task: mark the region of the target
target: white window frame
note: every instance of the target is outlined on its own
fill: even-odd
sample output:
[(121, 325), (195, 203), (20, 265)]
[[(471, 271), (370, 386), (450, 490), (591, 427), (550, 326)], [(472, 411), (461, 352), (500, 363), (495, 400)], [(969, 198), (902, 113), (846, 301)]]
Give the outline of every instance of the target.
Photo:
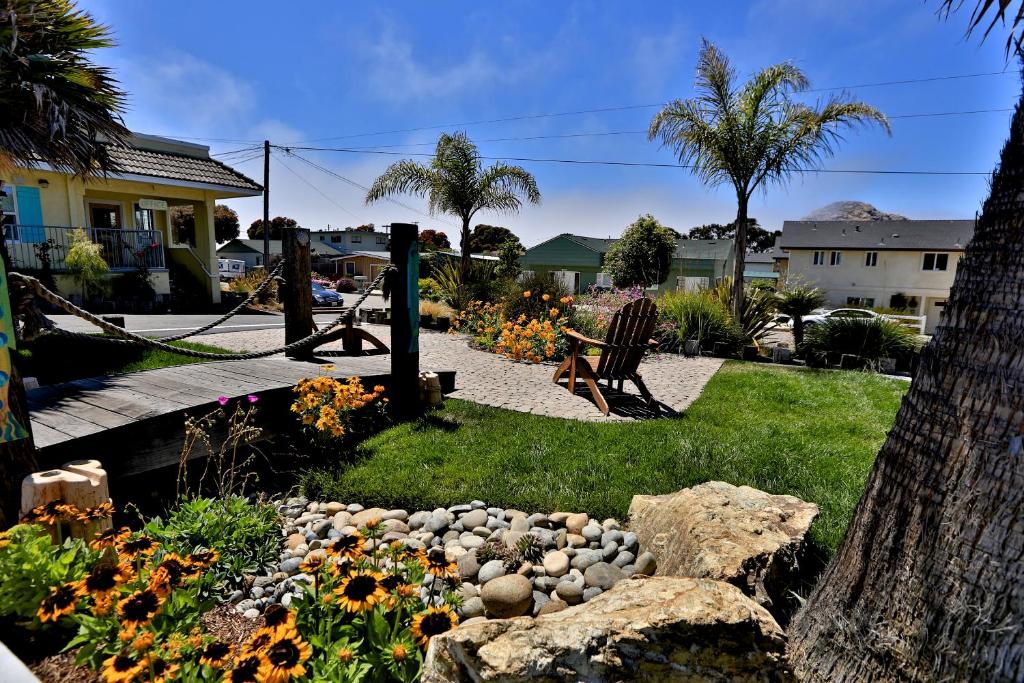
[(830, 252), (830, 256), (829, 263), (830, 267), (837, 267), (842, 265), (842, 251), (836, 251), (834, 250)]
[(12, 184), (0, 183), (0, 188), (7, 192), (12, 204), (13, 211), (4, 211), (0, 210), (0, 215), (10, 215), (14, 217), (14, 223), (10, 224), (11, 232), (10, 238), (5, 235), (0, 235), (6, 242), (16, 243), (20, 242), (20, 231), (19, 227), (20, 223), (17, 196), (16, 186)]
[(865, 253), (865, 267), (877, 267), (878, 251), (869, 251)]
[(814, 250), (812, 254), (812, 265), (817, 266), (823, 266), (825, 262), (825, 250)]
[[(924, 252), (922, 260), (922, 270), (929, 272), (944, 272), (948, 270), (949, 254), (944, 252)], [(930, 255), (932, 258), (932, 267), (927, 267), (927, 260)], [(944, 258), (943, 267), (938, 268), (940, 256)]]
[(610, 274), (606, 272), (597, 272), (595, 280), (595, 285), (599, 287), (612, 287), (612, 280)]

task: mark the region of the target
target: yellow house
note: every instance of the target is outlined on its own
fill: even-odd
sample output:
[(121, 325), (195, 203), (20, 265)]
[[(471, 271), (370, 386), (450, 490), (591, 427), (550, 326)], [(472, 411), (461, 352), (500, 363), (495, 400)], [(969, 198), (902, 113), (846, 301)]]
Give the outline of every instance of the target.
[[(209, 147), (155, 136), (134, 134), (125, 146), (110, 145), (110, 155), (121, 170), (105, 177), (83, 179), (57, 172), (44, 163), (30, 168), (0, 169), (0, 213), (6, 246), (14, 269), (40, 270), (46, 257), (62, 295), (76, 295), (78, 291), (64, 263), (72, 231), (83, 227), (91, 240), (100, 244), (112, 277), (145, 266), (159, 298), (167, 298), (171, 292), (169, 270), (172, 263), (200, 283), (214, 304), (221, 300), (214, 228), (214, 206), (218, 201), (229, 198), (261, 195), (261, 185), (209, 156)], [(172, 206), (192, 206), (195, 217), (195, 235), (173, 235), (169, 218)]]

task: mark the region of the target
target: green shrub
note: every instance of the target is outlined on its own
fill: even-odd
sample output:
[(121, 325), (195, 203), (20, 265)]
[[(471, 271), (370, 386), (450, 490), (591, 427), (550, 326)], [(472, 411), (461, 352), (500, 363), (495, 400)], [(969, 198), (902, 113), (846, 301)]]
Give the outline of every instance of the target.
[(701, 350), (713, 350), (716, 343), (726, 343), (731, 351), (738, 351), (744, 340), (743, 332), (733, 320), (726, 304), (709, 291), (687, 292), (676, 290), (667, 292), (658, 300), (659, 316), (662, 323), (659, 327), (660, 336), (670, 347), (674, 344), (680, 346), (689, 340), (697, 340)]
[(495, 276), (495, 265), (491, 262), (473, 261), (467, 282), (463, 281), (459, 262), (453, 259), (445, 258), (434, 271), (432, 279), (436, 281), (440, 294), (440, 299), (457, 311), (462, 311), (471, 301), (494, 302), (500, 294), (504, 280)]
[(419, 278), (418, 282), (420, 299), (433, 302), (437, 302), (441, 301), (442, 293), (438, 282), (433, 278)]
[(54, 544), (48, 531), (40, 526), (32, 524), (24, 524), (13, 527), (4, 533), (3, 543), (0, 547), (0, 617), (11, 617), (20, 622), (34, 622), (40, 603), (52, 587), (81, 578), (100, 553), (89, 550), (81, 539), (67, 539), (60, 547)]
[[(521, 315), (526, 315), (527, 319), (541, 318), (553, 307), (565, 308), (561, 301), (565, 297), (571, 296), (571, 292), (549, 274), (539, 274), (535, 273), (515, 281), (506, 282), (501, 297), (501, 304), (506, 320), (515, 320)], [(529, 297), (525, 296), (526, 291), (530, 293)]]
[(225, 498), (198, 498), (182, 502), (165, 519), (154, 517), (145, 527), (147, 533), (157, 539), (169, 550), (182, 554), (208, 548), (217, 548), (220, 553), (220, 562), (204, 576), (202, 583), (205, 593), (241, 586), (244, 575), (260, 572), (277, 558), (279, 552), (280, 532), (276, 510), (268, 504), (252, 503), (240, 496), (230, 496)]
[[(772, 327), (777, 313), (778, 299), (773, 291), (752, 284), (746, 287), (739, 327), (744, 341), (756, 343), (764, 337)], [(712, 292), (725, 306), (728, 311), (732, 311), (733, 290), (731, 277), (725, 277)]]
[(802, 352), (810, 364), (823, 365), (832, 357), (848, 354), (860, 356), (869, 363), (885, 358), (892, 358), (905, 363), (920, 350), (921, 342), (914, 331), (896, 322), (882, 318), (856, 318), (834, 317), (806, 329)]

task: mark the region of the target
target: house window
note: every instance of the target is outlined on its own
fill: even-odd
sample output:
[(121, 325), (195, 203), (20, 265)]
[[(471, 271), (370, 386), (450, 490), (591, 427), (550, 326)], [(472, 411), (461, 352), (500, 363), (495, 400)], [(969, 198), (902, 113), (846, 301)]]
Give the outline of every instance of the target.
[(865, 267), (876, 267), (878, 254), (877, 252), (866, 252), (865, 259)]
[(340, 235), (332, 235), (329, 240), (333, 243), (338, 243), (342, 242), (342, 236)]
[(386, 243), (386, 237), (382, 235), (378, 235), (376, 238), (376, 243), (379, 245), (385, 245)]
[(837, 266), (841, 265), (842, 259), (842, 252), (838, 251), (832, 251), (830, 254), (830, 266)]
[(948, 264), (948, 254), (942, 253), (924, 253), (923, 270), (928, 271), (946, 271)]
[(319, 234), (319, 239), (321, 242), (325, 241), (326, 237), (325, 235), (321, 234), (320, 236)]
[(150, 231), (155, 229), (153, 209), (143, 209), (137, 203), (135, 206), (135, 230), (145, 230)]
[(598, 272), (596, 275), (596, 279), (595, 283), (597, 287), (612, 288), (612, 282), (610, 274), (605, 272)]
[(873, 298), (857, 297), (847, 297), (847, 305), (852, 306), (869, 308), (873, 308), (875, 304), (875, 300)]
[(350, 240), (353, 243), (361, 243), (361, 235), (351, 235)]
[(0, 225), (2, 225), (4, 239), (8, 241), (18, 241), (19, 237), (18, 232), (18, 225), (14, 187), (9, 185), (0, 188), (3, 193), (0, 197)]
[(345, 262), (345, 271), (347, 276), (355, 276), (355, 263), (351, 261)]
[(824, 265), (825, 257), (825, 251), (813, 251), (813, 265), (818, 266)]

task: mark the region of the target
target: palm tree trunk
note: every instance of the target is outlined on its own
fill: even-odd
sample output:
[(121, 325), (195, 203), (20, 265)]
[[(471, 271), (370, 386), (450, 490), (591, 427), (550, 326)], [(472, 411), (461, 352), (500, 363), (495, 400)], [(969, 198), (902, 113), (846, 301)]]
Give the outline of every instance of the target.
[(805, 681), (1024, 681), (1024, 389), (1024, 99), (1019, 103), (974, 236), (960, 265), (941, 325), (923, 353), (919, 369), (876, 463), (841, 546), (790, 629), (791, 654), (795, 668)]
[(804, 333), (804, 326), (802, 318), (799, 314), (792, 317), (792, 327), (794, 342), (794, 354), (800, 353), (800, 350), (803, 343)]
[(462, 226), (460, 243), (461, 255), (460, 271), (461, 277), (461, 282), (465, 285), (469, 280), (469, 276), (471, 268), (470, 241), (471, 234), (470, 229), (470, 219), (464, 216)]
[(747, 224), (748, 198), (741, 192), (738, 197), (738, 209), (734, 244), (735, 252), (732, 299), (733, 314), (737, 322), (741, 320), (743, 308), (745, 256), (747, 240)]

